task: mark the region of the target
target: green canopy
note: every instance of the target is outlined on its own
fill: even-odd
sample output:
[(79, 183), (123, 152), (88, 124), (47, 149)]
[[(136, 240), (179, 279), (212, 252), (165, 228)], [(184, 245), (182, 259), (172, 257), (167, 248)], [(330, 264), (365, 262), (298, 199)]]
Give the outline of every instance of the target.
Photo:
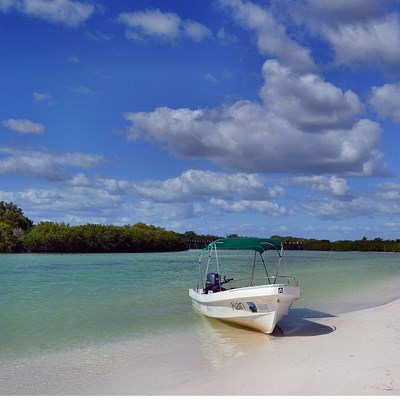
[(220, 238), (206, 246), (202, 251), (209, 250), (215, 248), (223, 250), (227, 249), (246, 250), (255, 250), (261, 254), (265, 251), (273, 249), (279, 251), (282, 249), (282, 244), (279, 239), (271, 238), (266, 238), (246, 237), (244, 238)]

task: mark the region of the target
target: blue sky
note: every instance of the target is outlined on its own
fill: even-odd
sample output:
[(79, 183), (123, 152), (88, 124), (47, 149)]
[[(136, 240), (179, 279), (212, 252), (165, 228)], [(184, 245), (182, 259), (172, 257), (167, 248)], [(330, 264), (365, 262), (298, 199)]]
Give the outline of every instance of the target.
[(400, 238), (399, 124), (400, 118), (400, 2), (391, 0), (293, 0), (265, 1), (219, 0), (108, 1), (36, 0), (0, 0), (0, 200), (15, 202), (35, 223), (45, 220), (76, 224), (95, 223), (121, 225), (142, 222), (181, 232), (192, 230), (199, 234), (269, 236), (275, 234), (324, 239)]

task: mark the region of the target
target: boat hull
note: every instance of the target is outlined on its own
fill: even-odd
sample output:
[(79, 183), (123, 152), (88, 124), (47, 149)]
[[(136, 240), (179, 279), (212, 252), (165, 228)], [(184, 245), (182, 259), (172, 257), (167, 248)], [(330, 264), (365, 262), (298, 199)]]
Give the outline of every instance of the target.
[(203, 315), (250, 328), (265, 333), (272, 333), (277, 323), (288, 314), (290, 307), (294, 301), (301, 297), (301, 292), (299, 287), (291, 285), (281, 284), (274, 284), (272, 285), (266, 285), (234, 289), (213, 293), (204, 294), (202, 290), (189, 289), (189, 296), (191, 297), (193, 307)]

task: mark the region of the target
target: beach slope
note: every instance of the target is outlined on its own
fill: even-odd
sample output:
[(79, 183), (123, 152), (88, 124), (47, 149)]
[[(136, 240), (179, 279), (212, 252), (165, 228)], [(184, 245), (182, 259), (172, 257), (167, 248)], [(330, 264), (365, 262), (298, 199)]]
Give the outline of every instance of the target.
[[(234, 357), (207, 372), (202, 369), (191, 371), (191, 376), (174, 384), (174, 375), (164, 380), (161, 374), (156, 380), (153, 376), (140, 376), (140, 386), (137, 381), (138, 375), (134, 373), (97, 382), (94, 386), (85, 388), (82, 394), (142, 394), (163, 395), (400, 395), (400, 299), (385, 305), (318, 319), (297, 327), (292, 327), (282, 334), (277, 334), (266, 344), (248, 354), (238, 357)], [(138, 385), (143, 389), (138, 393)]]
[(400, 299), (382, 306), (346, 313), (339, 316), (326, 318), (292, 331), (286, 335), (276, 338), (258, 352), (232, 360), (206, 380), (194, 379), (190, 385), (178, 388), (169, 394), (204, 395), (208, 394), (219, 395), (400, 395)]

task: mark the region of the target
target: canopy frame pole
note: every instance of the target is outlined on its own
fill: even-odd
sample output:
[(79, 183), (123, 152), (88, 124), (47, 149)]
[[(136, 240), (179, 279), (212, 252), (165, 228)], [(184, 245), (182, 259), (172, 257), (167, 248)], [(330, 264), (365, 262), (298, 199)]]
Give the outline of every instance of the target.
[(267, 279), (268, 277), (268, 281), (269, 285), (271, 283), (270, 280), (267, 268), (265, 263), (264, 258), (262, 254), (263, 253), (260, 253), (260, 257), (262, 261), (262, 263), (264, 267), (266, 273)]
[(250, 286), (254, 285), (253, 284), (253, 280), (255, 271), (255, 267), (256, 259), (257, 251), (254, 251), (253, 267), (252, 272), (250, 283)]
[[(215, 253), (216, 265), (217, 269), (217, 273), (220, 277), (219, 265), (218, 254), (217, 250), (217, 246), (216, 242), (214, 242)], [(220, 279), (218, 279), (219, 285), (219, 291), (221, 291), (221, 283)]]
[(274, 284), (275, 284), (278, 276), (281, 264), (283, 252), (283, 243), (281, 249), (282, 250), (277, 250), (278, 254), (279, 255), (277, 268), (275, 274)]
[(206, 269), (205, 273), (204, 282), (202, 282), (203, 288), (204, 290), (205, 288), (205, 284), (207, 277), (208, 272), (211, 260), (212, 255), (212, 251), (213, 247), (210, 247), (208, 253), (208, 257)]

